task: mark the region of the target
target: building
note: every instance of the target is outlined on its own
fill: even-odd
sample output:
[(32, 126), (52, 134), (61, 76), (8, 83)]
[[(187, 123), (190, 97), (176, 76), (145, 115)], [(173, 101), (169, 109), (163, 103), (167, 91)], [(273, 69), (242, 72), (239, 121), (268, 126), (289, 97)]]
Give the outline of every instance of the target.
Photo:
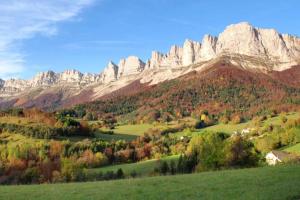
[(294, 156), (289, 153), (282, 151), (278, 151), (274, 150), (270, 152), (269, 152), (266, 156), (265, 158), (267, 163), (269, 164), (267, 165), (276, 165), (276, 164), (284, 162), (290, 160), (294, 158)]

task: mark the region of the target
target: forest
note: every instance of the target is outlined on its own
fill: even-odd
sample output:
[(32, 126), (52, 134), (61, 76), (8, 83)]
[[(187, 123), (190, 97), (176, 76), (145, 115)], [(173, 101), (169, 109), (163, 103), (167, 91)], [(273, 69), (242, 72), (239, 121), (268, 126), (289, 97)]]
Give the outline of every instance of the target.
[[(268, 116), (254, 117), (250, 121), (256, 128), (246, 135), (239, 132), (232, 134), (218, 131), (204, 130), (207, 128), (213, 127), (217, 124), (239, 125), (245, 120), (234, 114), (226, 118), (222, 117), (217, 119), (215, 114), (211, 114), (207, 111), (203, 111), (200, 116), (196, 116), (190, 123), (182, 122), (175, 125), (163, 128), (151, 128), (142, 135), (131, 141), (119, 140), (106, 141), (96, 135), (99, 131), (103, 134), (109, 134), (113, 137), (115, 128), (119, 122), (113, 117), (109, 116), (100, 121), (95, 118), (87, 119), (88, 113), (78, 108), (72, 110), (63, 110), (53, 113), (45, 113), (36, 109), (22, 109), (2, 111), (0, 120), (11, 122), (1, 123), (0, 130), (1, 141), (0, 146), (0, 184), (23, 184), (69, 182), (105, 180), (117, 179), (130, 177), (134, 178), (140, 176), (133, 168), (129, 175), (125, 174), (122, 168), (122, 164), (143, 162), (149, 160), (163, 158), (169, 156), (180, 156), (177, 160), (169, 162), (163, 160), (151, 169), (150, 175), (170, 175), (236, 168), (256, 167), (265, 165), (264, 155), (274, 149), (282, 148), (300, 143), (300, 118), (292, 119), (285, 113), (274, 113)], [(94, 169), (113, 165), (121, 167), (114, 171), (90, 173), (88, 169)], [(177, 135), (181, 132), (192, 132), (201, 130), (205, 132), (195, 135)], [(268, 119), (278, 118), (278, 124), (263, 124)], [(14, 137), (23, 136), (22, 142), (14, 142)], [(298, 162), (298, 157), (287, 162)], [(80, 117), (78, 113), (84, 113)], [(30, 118), (30, 122), (25, 121)], [(53, 127), (48, 126), (53, 123)]]

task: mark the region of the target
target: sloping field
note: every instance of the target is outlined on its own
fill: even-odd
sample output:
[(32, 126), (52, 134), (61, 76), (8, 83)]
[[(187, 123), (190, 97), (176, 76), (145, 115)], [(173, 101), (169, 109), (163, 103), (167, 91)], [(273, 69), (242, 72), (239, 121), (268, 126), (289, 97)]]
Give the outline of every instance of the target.
[(87, 200), (92, 199), (110, 199), (119, 200), (128, 199), (132, 200), (137, 199), (168, 199), (172, 200), (181, 199), (244, 199), (257, 200), (266, 199), (279, 200), (288, 199), (293, 200), (300, 199), (300, 166), (295, 165), (291, 166), (270, 167), (236, 170), (231, 170), (215, 172), (209, 172), (187, 175), (171, 176), (111, 181), (81, 183), (44, 185), (24, 186), (0, 186), (0, 199), (13, 200), (31, 199), (58, 200), (63, 199), (65, 200), (70, 199), (74, 200), (83, 199)]
[(118, 169), (122, 169), (125, 175), (125, 176), (129, 176), (132, 172), (134, 172), (139, 176), (147, 176), (154, 172), (154, 169), (159, 166), (160, 161), (172, 162), (171, 161), (171, 160), (175, 161), (177, 163), (179, 156), (180, 155), (173, 155), (175, 156), (170, 156), (163, 158), (159, 160), (154, 160), (156, 159), (150, 160), (134, 163), (126, 164), (114, 165), (105, 167), (90, 169), (88, 169), (88, 173), (94, 174), (100, 172), (105, 173), (109, 171), (112, 171), (116, 173)]

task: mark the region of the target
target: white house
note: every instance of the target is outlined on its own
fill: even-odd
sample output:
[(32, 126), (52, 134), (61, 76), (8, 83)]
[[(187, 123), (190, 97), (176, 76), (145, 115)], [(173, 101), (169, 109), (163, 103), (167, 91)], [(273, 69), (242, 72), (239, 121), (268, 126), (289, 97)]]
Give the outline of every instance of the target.
[(242, 135), (249, 134), (250, 132), (250, 128), (246, 128), (248, 129), (243, 129), (241, 132)]
[(286, 152), (281, 151), (277, 151), (273, 150), (274, 151), (269, 152), (266, 156), (265, 158), (267, 163), (269, 164), (267, 165), (275, 165), (279, 163), (281, 163), (288, 160), (293, 157), (292, 155)]

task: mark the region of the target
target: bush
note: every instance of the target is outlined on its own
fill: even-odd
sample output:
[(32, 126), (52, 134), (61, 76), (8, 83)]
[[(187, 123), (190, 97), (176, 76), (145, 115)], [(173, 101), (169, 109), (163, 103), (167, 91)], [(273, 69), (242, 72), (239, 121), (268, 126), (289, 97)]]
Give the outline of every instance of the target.
[(170, 163), (170, 171), (171, 175), (175, 175), (176, 173), (176, 164), (174, 160), (173, 159)]
[(246, 141), (244, 138), (239, 135), (235, 135), (226, 140), (225, 149), (224, 147), (225, 156), (224, 165), (228, 167), (252, 167), (257, 165), (259, 160), (258, 156), (255, 150), (254, 149), (254, 145), (250, 141)]
[(280, 141), (278, 137), (270, 135), (260, 138), (258, 138), (255, 142), (255, 146), (258, 151), (265, 153), (267, 153), (272, 150), (276, 149), (280, 147)]
[(63, 178), (61, 176), (60, 172), (56, 170), (52, 172), (52, 182), (55, 183), (59, 183), (63, 182)]
[(104, 180), (110, 180), (115, 179), (116, 176), (115, 175), (113, 171), (107, 171), (103, 176)]
[(238, 115), (236, 115), (232, 117), (231, 122), (234, 124), (240, 124), (242, 121), (242, 117)]
[(5, 167), (2, 161), (0, 161), (0, 176), (2, 176), (3, 175), (5, 171)]
[(220, 117), (219, 122), (220, 122), (224, 124), (228, 124), (230, 120), (229, 117), (225, 116), (221, 116), (223, 117)]
[(138, 175), (136, 171), (134, 170), (130, 172), (130, 176), (133, 178), (137, 177)]
[(27, 168), (22, 175), (21, 180), (22, 183), (27, 184), (35, 183), (39, 180), (39, 176), (40, 176), (38, 172), (38, 169), (34, 167), (35, 168)]
[(71, 158), (64, 158), (63, 160), (62, 158), (61, 174), (65, 182), (76, 181), (82, 181), (85, 179), (85, 175), (83, 172), (83, 167), (78, 164), (77, 164), (75, 160)]
[(281, 120), (283, 124), (284, 123), (285, 124), (288, 120), (286, 116), (281, 116)]
[(97, 131), (101, 134), (114, 135), (114, 131), (105, 131), (100, 129), (100, 130)]
[(166, 175), (169, 171), (170, 170), (169, 167), (168, 163), (165, 161), (164, 161), (160, 163), (159, 170), (160, 174)]
[(122, 169), (118, 169), (116, 174), (116, 178), (119, 179), (123, 179), (125, 176)]

